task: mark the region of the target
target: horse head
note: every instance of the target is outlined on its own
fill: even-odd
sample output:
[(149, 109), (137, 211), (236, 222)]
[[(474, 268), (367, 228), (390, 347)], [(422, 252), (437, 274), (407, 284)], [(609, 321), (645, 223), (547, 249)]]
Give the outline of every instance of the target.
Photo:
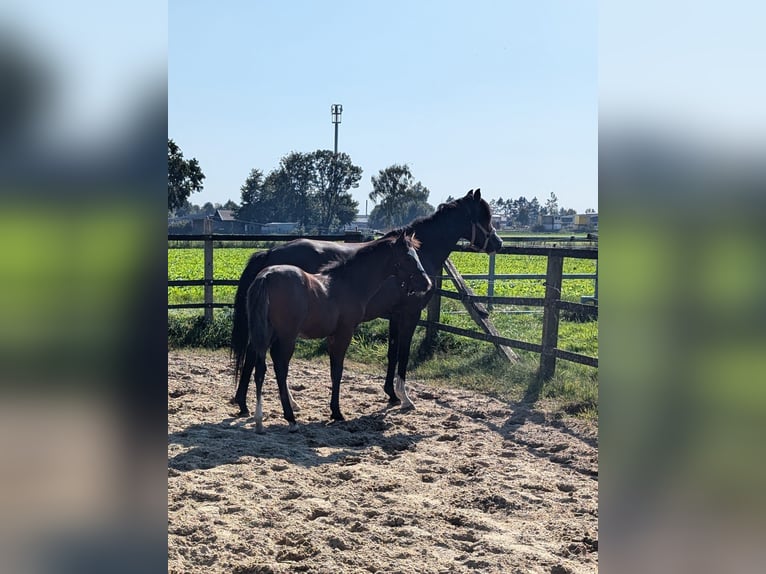
[(477, 250), (490, 254), (499, 251), (502, 247), (503, 243), (492, 224), (491, 217), (491, 210), (489, 204), (481, 198), (480, 188), (475, 190), (471, 190), (462, 198), (458, 202), (467, 210), (469, 227), (464, 231), (464, 238), (470, 241), (470, 245)]
[(394, 248), (395, 252), (394, 261), (395, 274), (402, 287), (407, 290), (408, 294), (415, 293), (423, 293), (431, 289), (432, 283), (429, 277), (426, 273), (418, 256), (417, 251), (420, 245), (420, 241), (415, 238), (414, 234), (408, 235), (405, 233), (401, 233), (394, 242)]

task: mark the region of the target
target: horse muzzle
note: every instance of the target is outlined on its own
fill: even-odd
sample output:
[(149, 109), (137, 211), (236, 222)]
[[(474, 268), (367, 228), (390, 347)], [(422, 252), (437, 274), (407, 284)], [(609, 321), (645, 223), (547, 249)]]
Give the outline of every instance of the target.
[(415, 275), (412, 276), (402, 283), (403, 288), (405, 289), (408, 295), (413, 295), (422, 294), (430, 290), (433, 284), (428, 276), (422, 275)]
[(502, 249), (503, 243), (502, 239), (494, 231), (489, 238), (485, 250), (486, 253), (491, 254), (498, 252)]
[[(490, 229), (487, 229), (477, 222), (472, 222), (471, 233), (470, 247), (480, 252), (491, 254), (500, 250), (503, 244), (502, 240), (497, 234), (496, 230), (490, 225)], [(478, 241), (477, 232), (476, 234), (477, 229), (483, 234), (484, 238), (483, 242)]]

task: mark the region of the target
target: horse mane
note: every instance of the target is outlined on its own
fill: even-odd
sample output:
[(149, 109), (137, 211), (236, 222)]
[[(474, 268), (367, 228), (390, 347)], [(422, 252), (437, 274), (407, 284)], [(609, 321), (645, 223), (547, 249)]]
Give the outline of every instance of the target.
[[(345, 266), (350, 258), (365, 254), (378, 248), (381, 243), (387, 243), (393, 245), (399, 238), (403, 234), (408, 231), (404, 228), (389, 232), (382, 237), (369, 243), (361, 248), (353, 254), (348, 254), (343, 257), (336, 259), (325, 264), (318, 269), (318, 273), (325, 273), (331, 270)], [(409, 240), (411, 246), (417, 250), (422, 243), (413, 235)]]

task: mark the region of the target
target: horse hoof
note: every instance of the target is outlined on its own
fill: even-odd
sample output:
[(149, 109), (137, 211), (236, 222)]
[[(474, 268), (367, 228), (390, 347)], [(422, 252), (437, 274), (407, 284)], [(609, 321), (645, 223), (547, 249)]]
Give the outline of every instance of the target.
[(290, 422), (288, 426), (288, 432), (290, 433), (294, 433), (298, 432), (299, 428), (299, 426), (297, 422)]
[(407, 403), (409, 404), (402, 404), (400, 411), (403, 412), (407, 412), (416, 410), (416, 409), (415, 405), (411, 402)]
[(244, 417), (248, 417), (250, 414), (249, 410), (247, 409), (242, 409), (235, 415), (233, 416), (241, 418)]
[(257, 424), (256, 422), (256, 427), (255, 432), (258, 434), (265, 434), (264, 428), (262, 423), (258, 422)]
[(331, 415), (331, 419), (334, 421), (345, 421), (345, 417), (342, 414), (338, 413), (339, 414), (335, 414)]
[(401, 404), (401, 400), (397, 397), (389, 397), (388, 401), (388, 405), (391, 407)]

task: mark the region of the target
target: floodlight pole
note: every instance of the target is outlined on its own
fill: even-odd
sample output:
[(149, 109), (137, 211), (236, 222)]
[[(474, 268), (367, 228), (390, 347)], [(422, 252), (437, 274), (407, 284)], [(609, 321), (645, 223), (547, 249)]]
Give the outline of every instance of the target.
[(337, 155), (338, 151), (338, 126), (341, 122), (341, 116), (343, 109), (342, 104), (332, 104), (331, 109), (332, 122), (334, 125), (334, 154)]

